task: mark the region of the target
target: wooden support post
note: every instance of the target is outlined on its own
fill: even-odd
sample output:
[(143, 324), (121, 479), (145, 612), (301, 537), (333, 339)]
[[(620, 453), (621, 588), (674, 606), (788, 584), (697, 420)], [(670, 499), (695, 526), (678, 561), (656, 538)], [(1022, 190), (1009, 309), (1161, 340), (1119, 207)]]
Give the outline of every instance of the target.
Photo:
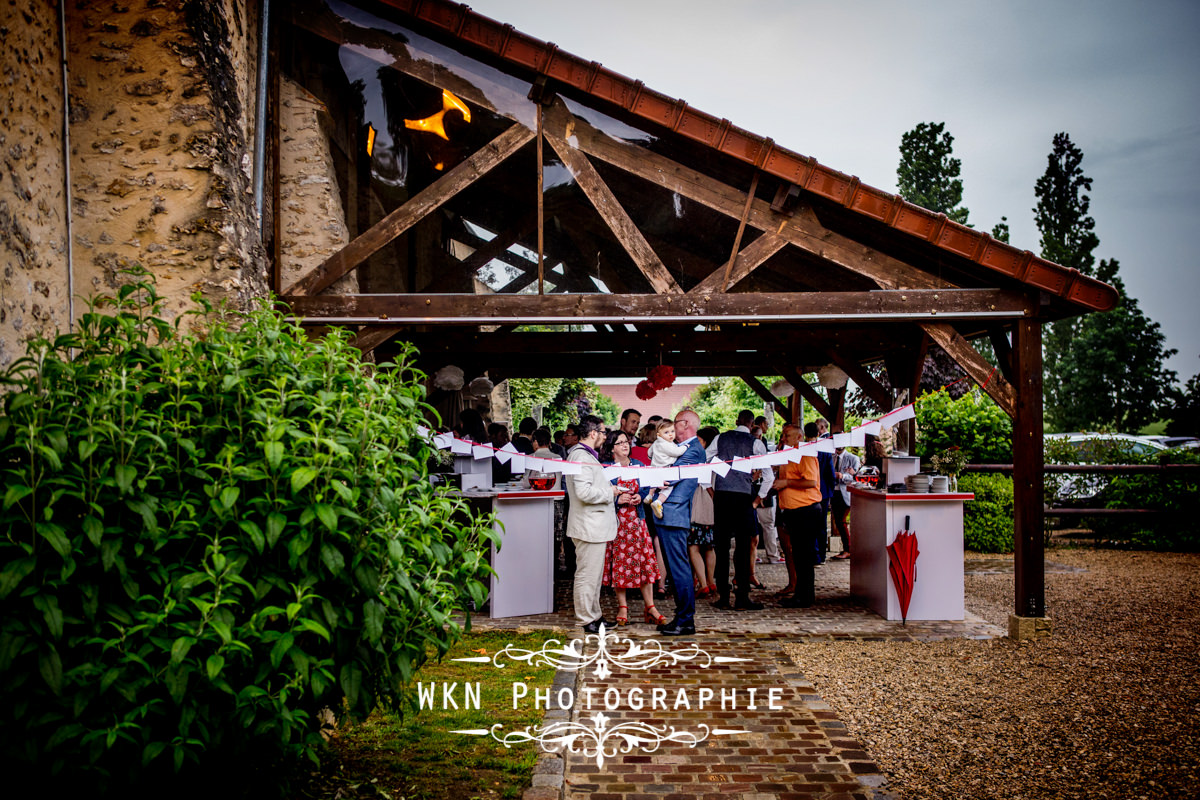
[(1044, 571), (1043, 380), (1042, 349), (1042, 330), (1037, 319), (1023, 319), (1015, 322), (1013, 348), (1014, 366), (1018, 381), (1016, 388), (1016, 412), (1013, 427), (1015, 583), (1015, 616), (1021, 618), (1040, 618), (1046, 616)]
[(543, 149), (544, 143), (543, 110), (542, 103), (537, 103), (537, 136), (536, 143), (537, 177), (537, 269), (538, 295), (544, 295), (544, 176)]
[(759, 179), (759, 173), (756, 168), (753, 175), (751, 184), (739, 224), (730, 256), (725, 267), (724, 276), (721, 286), (723, 292), (728, 286), (732, 269), (739, 253), (742, 238), (755, 196)]
[(950, 324), (936, 323), (921, 323), (921, 326), (933, 341), (940, 345), (947, 353), (1010, 417), (1015, 418), (1015, 393), (1013, 387), (987, 363), (972, 346)]

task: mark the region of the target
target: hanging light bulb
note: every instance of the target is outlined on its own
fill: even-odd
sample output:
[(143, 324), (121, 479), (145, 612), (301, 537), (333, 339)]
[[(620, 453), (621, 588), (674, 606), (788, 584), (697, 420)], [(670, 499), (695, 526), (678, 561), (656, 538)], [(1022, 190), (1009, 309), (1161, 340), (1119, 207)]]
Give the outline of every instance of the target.
[(373, 155), (373, 148), (377, 133), (376, 129), (370, 124), (368, 124), (366, 150), (366, 152), (369, 158)]

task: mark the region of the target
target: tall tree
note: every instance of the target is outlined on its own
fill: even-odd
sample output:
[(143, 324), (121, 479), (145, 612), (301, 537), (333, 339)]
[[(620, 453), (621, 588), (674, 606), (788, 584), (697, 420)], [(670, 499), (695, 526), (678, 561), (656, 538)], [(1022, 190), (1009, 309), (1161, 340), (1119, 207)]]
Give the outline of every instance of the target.
[(897, 182), (899, 194), (911, 202), (935, 212), (945, 213), (952, 221), (966, 224), (969, 212), (966, 207), (961, 206), (963, 187), (960, 175), (961, 160), (952, 157), (954, 136), (945, 131), (945, 123), (923, 123), (902, 135), (900, 150), (901, 159), (897, 171)]
[(1169, 435), (1195, 435), (1200, 434), (1200, 373), (1188, 380), (1184, 387), (1172, 389), (1172, 404), (1167, 415), (1170, 419), (1165, 432)]
[(1056, 423), (1066, 431), (1105, 428), (1132, 433), (1169, 412), (1177, 373), (1163, 368), (1163, 361), (1177, 351), (1164, 348), (1165, 338), (1158, 325), (1143, 314), (1136, 299), (1128, 295), (1119, 274), (1119, 262), (1114, 259), (1100, 261), (1095, 277), (1116, 287), (1121, 298), (1112, 311), (1091, 314), (1079, 319), (1071, 345), (1059, 358), (1056, 377), (1061, 387), (1053, 412)]
[(1086, 275), (1093, 275), (1095, 261), (1094, 252), (1100, 241), (1094, 231), (1095, 221), (1088, 215), (1091, 197), (1083, 192), (1092, 190), (1092, 179), (1084, 175), (1081, 166), (1083, 152), (1072, 143), (1068, 133), (1057, 133), (1053, 139), (1053, 150), (1049, 156), (1046, 172), (1035, 184), (1035, 193), (1039, 200), (1034, 210), (1036, 223), (1041, 235), (1041, 257), (1067, 267), (1076, 269)]
[[(1081, 149), (1075, 146), (1067, 133), (1057, 133), (1053, 139), (1053, 149), (1049, 156), (1045, 173), (1035, 183), (1035, 194), (1039, 201), (1034, 209), (1036, 223), (1041, 235), (1041, 255), (1046, 259), (1089, 275), (1094, 273), (1094, 252), (1100, 241), (1094, 231), (1095, 221), (1088, 214), (1091, 198), (1084, 192), (1092, 190), (1092, 179), (1084, 174), (1081, 167), (1083, 156)], [(1071, 429), (1061, 417), (1070, 399), (1064, 396), (1061, 362), (1075, 344), (1080, 321), (1077, 317), (1050, 323), (1044, 338), (1044, 404), (1047, 421), (1051, 428), (1057, 430)]]

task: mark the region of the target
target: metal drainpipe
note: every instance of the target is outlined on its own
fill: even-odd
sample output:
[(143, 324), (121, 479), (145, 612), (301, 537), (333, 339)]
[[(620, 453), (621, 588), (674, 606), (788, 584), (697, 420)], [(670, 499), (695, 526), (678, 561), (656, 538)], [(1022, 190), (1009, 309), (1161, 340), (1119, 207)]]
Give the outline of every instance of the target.
[(260, 239), (265, 242), (267, 238), (263, 225), (264, 217), (265, 152), (266, 146), (267, 98), (270, 18), (270, 0), (262, 0), (260, 27), (260, 41), (257, 77), (256, 120), (254, 159), (254, 203), (255, 211), (260, 227)]
[(67, 287), (68, 332), (73, 332), (74, 328), (73, 234), (72, 218), (73, 204), (73, 197), (71, 184), (69, 118), (70, 110), (68, 64), (65, 6), (66, 0), (58, 1), (63, 98), (63, 129), (62, 133), (65, 204)]

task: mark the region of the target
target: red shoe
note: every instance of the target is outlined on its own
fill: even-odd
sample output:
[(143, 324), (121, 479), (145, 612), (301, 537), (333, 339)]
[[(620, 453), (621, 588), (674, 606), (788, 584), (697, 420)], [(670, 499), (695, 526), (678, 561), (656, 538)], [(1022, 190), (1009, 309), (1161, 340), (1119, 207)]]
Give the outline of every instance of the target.
[(659, 613), (653, 604), (645, 609), (644, 614), (645, 622), (649, 624), (662, 625), (666, 623), (667, 619)]
[(628, 625), (628, 607), (625, 605), (620, 605), (615, 621), (618, 627)]

